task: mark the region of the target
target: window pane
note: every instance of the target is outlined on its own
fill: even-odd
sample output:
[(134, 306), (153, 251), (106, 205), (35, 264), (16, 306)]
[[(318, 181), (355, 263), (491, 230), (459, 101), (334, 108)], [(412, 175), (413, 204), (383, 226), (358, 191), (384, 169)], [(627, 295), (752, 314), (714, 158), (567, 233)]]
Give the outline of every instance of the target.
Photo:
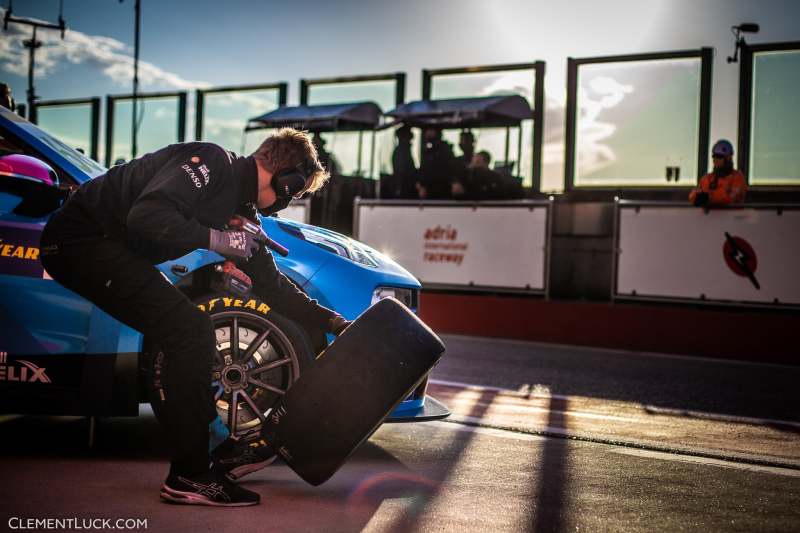
[(308, 105), (334, 104), (365, 101), (373, 101), (385, 112), (395, 107), (395, 96), (396, 80), (390, 80), (384, 80), (361, 82), (347, 82), (332, 84), (309, 84), (308, 89)]
[[(340, 174), (348, 176), (365, 176), (370, 167), (364, 168), (359, 161), (359, 146), (360, 132), (327, 132), (321, 134), (324, 144), (324, 150), (331, 154), (331, 158), (335, 164)], [(368, 141), (371, 136), (371, 132), (364, 132), (362, 140), (362, 162), (364, 155), (364, 151), (368, 150)]]
[[(535, 71), (531, 69), (491, 72), (464, 73), (433, 76), (431, 80), (431, 99), (461, 98), (518, 94), (527, 99), (533, 108), (533, 92), (535, 84)], [(524, 186), (531, 186), (532, 178), (533, 120), (524, 120), (522, 124), (522, 153), (518, 155), (518, 128), (511, 128), (508, 150), (510, 164), (513, 164), (513, 174), (522, 177)], [(506, 150), (506, 130), (501, 128), (472, 128), (476, 141), (475, 152), (485, 150), (490, 153), (493, 164), (504, 162)], [(461, 155), (461, 151), (458, 147), (458, 129), (444, 132), (444, 137), (453, 144), (455, 155)]]
[[(164, 146), (178, 142), (178, 108), (179, 100), (177, 96), (166, 97), (145, 97), (138, 100), (137, 105), (137, 113), (139, 117), (139, 126), (137, 136), (137, 156), (165, 147)], [(112, 165), (119, 159), (131, 160), (131, 132), (132, 100), (114, 100), (114, 116), (112, 156), (110, 160)]]
[[(640, 61), (580, 65), (578, 71), (577, 118), (574, 184), (578, 186), (659, 186), (690, 185), (696, 183), (701, 67), (700, 58)], [(668, 167), (679, 167), (677, 183), (674, 171), (669, 173), (672, 181), (667, 181)]]
[(271, 131), (267, 130), (257, 130), (245, 133), (244, 129), (249, 119), (262, 115), (276, 109), (279, 105), (279, 89), (273, 89), (230, 91), (205, 94), (204, 99), (202, 140), (216, 143), (228, 149), (241, 154), (247, 154), (252, 153)]
[(84, 104), (54, 105), (37, 106), (38, 126), (52, 135), (58, 138), (71, 147), (82, 150), (87, 156), (91, 156), (91, 115), (92, 107), (90, 103)]
[[(360, 134), (356, 132), (334, 132), (321, 134), (325, 143), (325, 150), (329, 152), (338, 165), (339, 172), (344, 175), (378, 179), (381, 168), (386, 166), (382, 159), (388, 151), (390, 162), (394, 139), (392, 135), (365, 131)], [(375, 102), (384, 112), (395, 107), (396, 80), (388, 80), (347, 82), (332, 84), (310, 84), (308, 88), (308, 105), (336, 104), (365, 101)]]
[(755, 53), (753, 60), (753, 90), (751, 144), (749, 179), (752, 184), (765, 185), (800, 185), (800, 112), (800, 50)]

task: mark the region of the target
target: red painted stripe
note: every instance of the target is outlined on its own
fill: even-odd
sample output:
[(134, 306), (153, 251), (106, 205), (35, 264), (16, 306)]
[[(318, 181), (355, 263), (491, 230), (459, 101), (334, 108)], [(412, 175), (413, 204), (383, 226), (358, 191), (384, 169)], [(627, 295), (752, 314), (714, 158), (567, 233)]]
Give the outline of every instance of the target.
[(553, 301), (531, 298), (422, 292), (420, 317), (438, 332), (620, 349), (800, 365), (800, 345), (797, 334), (800, 329), (800, 313), (787, 313), (702, 309), (662, 305), (622, 304)]

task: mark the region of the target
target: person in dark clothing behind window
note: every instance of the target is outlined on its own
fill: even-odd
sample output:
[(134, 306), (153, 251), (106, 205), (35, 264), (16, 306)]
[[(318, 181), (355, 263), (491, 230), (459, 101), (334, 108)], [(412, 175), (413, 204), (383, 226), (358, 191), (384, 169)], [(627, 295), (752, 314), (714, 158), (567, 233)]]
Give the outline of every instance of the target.
[(469, 197), (474, 200), (500, 200), (519, 199), (524, 197), (524, 191), (519, 180), (510, 174), (495, 171), (490, 169), (491, 155), (486, 150), (474, 154), (470, 167), (467, 188)]
[(475, 143), (474, 136), (470, 130), (461, 130), (459, 137), (459, 147), (463, 153), (457, 157), (451, 184), (451, 195), (453, 199), (469, 199), (469, 188), (467, 183), (469, 179), (469, 168), (474, 155)]
[(312, 142), (317, 151), (318, 159), (323, 168), (329, 175), (331, 180), (339, 174), (339, 166), (333, 155), (325, 149), (326, 142), (318, 131), (313, 134)]
[(392, 155), (392, 164), (393, 174), (392, 185), (390, 188), (389, 195), (396, 198), (417, 198), (417, 193), (416, 184), (418, 180), (418, 170), (413, 160), (411, 142), (413, 138), (413, 134), (410, 126), (401, 126), (396, 132), (397, 143)]
[(417, 188), (420, 199), (448, 199), (451, 195), (451, 186), (456, 168), (456, 162), (451, 145), (442, 139), (442, 133), (440, 129), (432, 128), (426, 128), (424, 132), (424, 144), (420, 169), (420, 178)]
[(237, 156), (212, 143), (198, 142), (171, 145), (110, 169), (107, 173), (83, 184), (50, 219), (41, 237), (41, 262), (54, 281), (83, 296), (114, 318), (135, 329), (160, 347), (164, 354), (163, 396), (151, 403), (166, 435), (171, 455), (170, 471), (161, 489), (161, 498), (169, 502), (221, 506), (257, 505), (260, 496), (239, 486), (232, 480), (270, 464), (276, 454), (264, 439), (252, 446), (231, 436), (210, 451), (209, 428), (220, 425), (211, 388), (212, 363), (217, 340), (210, 318), (153, 266), (203, 247), (245, 264), (240, 268), (252, 278), (254, 294), (268, 302), (271, 308), (287, 317), (338, 334), (346, 325), (344, 318), (307, 297), (278, 270), (271, 254), (262, 246), (257, 235), (226, 227), (235, 214), (258, 222), (257, 213), (270, 214), (286, 207), (294, 196), (321, 188), (328, 177), (307, 134), (284, 128), (269, 138), (250, 157)]
[(318, 159), (323, 168), (327, 171), (330, 177), (327, 186), (311, 199), (311, 217), (316, 223), (329, 228), (335, 228), (337, 221), (337, 209), (340, 205), (345, 181), (341, 178), (339, 166), (334, 156), (325, 149), (326, 142), (318, 131), (313, 134), (312, 142), (317, 151)]
[(462, 163), (464, 167), (468, 167), (471, 164), (475, 148), (475, 139), (471, 130), (464, 130), (460, 132), (459, 139), (459, 147), (462, 151), (462, 155), (457, 157), (457, 160)]

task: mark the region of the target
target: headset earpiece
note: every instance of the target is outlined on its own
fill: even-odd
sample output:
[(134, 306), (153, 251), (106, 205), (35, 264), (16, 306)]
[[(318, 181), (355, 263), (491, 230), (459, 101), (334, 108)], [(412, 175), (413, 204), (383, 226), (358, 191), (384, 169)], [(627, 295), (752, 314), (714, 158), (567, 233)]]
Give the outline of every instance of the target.
[(288, 168), (277, 172), (273, 175), (271, 184), (278, 198), (292, 198), (301, 192), (306, 187), (306, 177), (302, 174), (298, 168)]

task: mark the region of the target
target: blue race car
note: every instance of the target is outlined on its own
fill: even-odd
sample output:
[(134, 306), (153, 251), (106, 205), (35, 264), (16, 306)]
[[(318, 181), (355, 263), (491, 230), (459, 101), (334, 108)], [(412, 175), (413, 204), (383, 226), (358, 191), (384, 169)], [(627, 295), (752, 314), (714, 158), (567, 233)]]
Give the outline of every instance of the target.
[[(137, 331), (125, 326), (49, 278), (38, 259), (40, 234), (50, 215), (73, 187), (104, 173), (106, 169), (10, 111), (0, 107), (0, 396), (4, 397), (0, 409), (6, 413), (112, 416), (137, 416), (139, 403), (147, 400), (147, 391), (158, 390), (164, 356)], [(211, 316), (216, 330), (218, 354), (211, 377), (219, 414), (234, 433), (245, 434), (258, 428), (276, 401), (311, 364), (330, 339), (320, 332), (310, 331), (270, 310), (268, 303), (251, 296), (242, 297), (216, 290), (222, 256), (202, 249), (157, 266), (163, 274)], [(290, 250), (288, 257), (275, 257), (280, 270), (311, 297), (352, 320), (381, 297), (394, 296), (413, 310), (418, 308), (420, 283), (388, 257), (355, 240), (329, 230), (276, 217), (261, 218), (262, 227), (270, 237)], [(444, 418), (450, 413), (442, 404), (425, 395), (427, 378), (395, 410), (386, 421), (418, 421)]]

